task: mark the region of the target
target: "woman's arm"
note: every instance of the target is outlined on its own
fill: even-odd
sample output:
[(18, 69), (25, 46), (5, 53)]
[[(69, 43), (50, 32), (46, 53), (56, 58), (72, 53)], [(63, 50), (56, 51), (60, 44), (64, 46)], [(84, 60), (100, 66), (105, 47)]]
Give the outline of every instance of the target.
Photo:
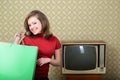
[(55, 66), (60, 66), (61, 64), (61, 53), (60, 49), (59, 49), (55, 50), (55, 52), (54, 59), (52, 59), (50, 60), (50, 64), (54, 65)]
[(55, 52), (54, 59), (48, 58), (40, 58), (37, 60), (37, 64), (41, 66), (47, 63), (49, 63), (55, 66), (60, 66), (61, 64), (61, 54), (60, 49), (59, 49), (55, 50)]

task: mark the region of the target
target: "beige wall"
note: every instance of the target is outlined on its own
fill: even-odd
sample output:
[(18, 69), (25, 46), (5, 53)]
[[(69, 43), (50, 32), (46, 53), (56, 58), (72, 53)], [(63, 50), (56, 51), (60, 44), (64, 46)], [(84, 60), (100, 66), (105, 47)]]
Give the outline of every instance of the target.
[[(5, 40), (10, 41), (12, 42), (15, 33), (18, 32), (24, 31), (23, 24), (25, 16), (32, 10), (36, 9), (40, 10), (45, 13), (48, 17), (51, 25), (51, 29), (53, 33), (57, 36), (58, 36), (61, 41), (68, 41), (91, 40), (104, 40), (107, 44), (107, 69), (107, 73), (104, 75), (103, 80), (119, 80), (120, 78), (120, 31), (120, 4), (120, 0), (0, 0), (0, 40)], [(61, 69), (58, 67), (52, 67), (51, 65), (49, 76), (51, 80), (62, 80), (64, 79), (62, 75), (61, 74)]]

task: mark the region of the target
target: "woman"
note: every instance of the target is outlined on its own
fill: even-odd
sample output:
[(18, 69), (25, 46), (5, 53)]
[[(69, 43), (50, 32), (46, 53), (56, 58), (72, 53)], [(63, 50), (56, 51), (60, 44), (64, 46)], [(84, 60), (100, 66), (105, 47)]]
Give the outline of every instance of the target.
[[(30, 12), (26, 18), (24, 23), (25, 31), (26, 29), (24, 40), (23, 38), (24, 45), (37, 46), (38, 48), (38, 54), (36, 68), (35, 73), (34, 80), (49, 80), (48, 77), (49, 68), (49, 64), (51, 64), (55, 66), (60, 66), (61, 64), (61, 55), (60, 51), (61, 47), (61, 44), (57, 37), (53, 35), (50, 31), (50, 27), (49, 22), (46, 16), (46, 15), (41, 12), (37, 10), (34, 10)], [(19, 43), (19, 41), (21, 38), (22, 33), (21, 33), (17, 35), (15, 40), (14, 43)], [(54, 55), (54, 59), (50, 58)]]

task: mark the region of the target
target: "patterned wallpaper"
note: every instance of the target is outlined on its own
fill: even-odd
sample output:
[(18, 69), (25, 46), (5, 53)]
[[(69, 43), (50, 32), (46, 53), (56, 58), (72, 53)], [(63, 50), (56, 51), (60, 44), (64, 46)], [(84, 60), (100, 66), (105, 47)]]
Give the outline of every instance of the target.
[[(103, 80), (120, 80), (120, 32), (120, 0), (0, 0), (0, 40), (6, 40), (12, 42), (14, 38), (14, 33), (24, 31), (23, 25), (24, 19), (28, 13), (32, 10), (36, 9), (40, 10), (46, 14), (47, 15), (51, 25), (51, 29), (54, 34), (62, 41), (70, 41), (89, 40), (104, 40), (107, 44), (107, 71), (105, 75), (103, 75)], [(50, 68), (50, 72), (49, 74), (50, 80), (65, 80), (65, 79), (61, 73), (61, 71), (60, 67), (55, 67), (51, 66)]]

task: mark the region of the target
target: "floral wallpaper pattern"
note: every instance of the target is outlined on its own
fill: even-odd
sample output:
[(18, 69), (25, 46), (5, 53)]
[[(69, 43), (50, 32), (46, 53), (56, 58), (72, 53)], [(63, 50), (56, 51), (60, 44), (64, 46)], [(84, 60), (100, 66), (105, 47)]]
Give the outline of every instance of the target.
[[(35, 9), (40, 10), (46, 14), (50, 22), (51, 27), (51, 31), (62, 41), (71, 41), (90, 40), (104, 40), (107, 44), (107, 61), (106, 66), (107, 70), (106, 74), (103, 75), (103, 80), (119, 80), (120, 78), (120, 30), (120, 0), (0, 0), (0, 40), (6, 40), (11, 42), (15, 39), (14, 38), (15, 33), (19, 32), (24, 31), (23, 23), (26, 16), (30, 11)], [(58, 67), (50, 66), (50, 70), (49, 75), (50, 80), (65, 80), (65, 79), (61, 72), (61, 67)]]

